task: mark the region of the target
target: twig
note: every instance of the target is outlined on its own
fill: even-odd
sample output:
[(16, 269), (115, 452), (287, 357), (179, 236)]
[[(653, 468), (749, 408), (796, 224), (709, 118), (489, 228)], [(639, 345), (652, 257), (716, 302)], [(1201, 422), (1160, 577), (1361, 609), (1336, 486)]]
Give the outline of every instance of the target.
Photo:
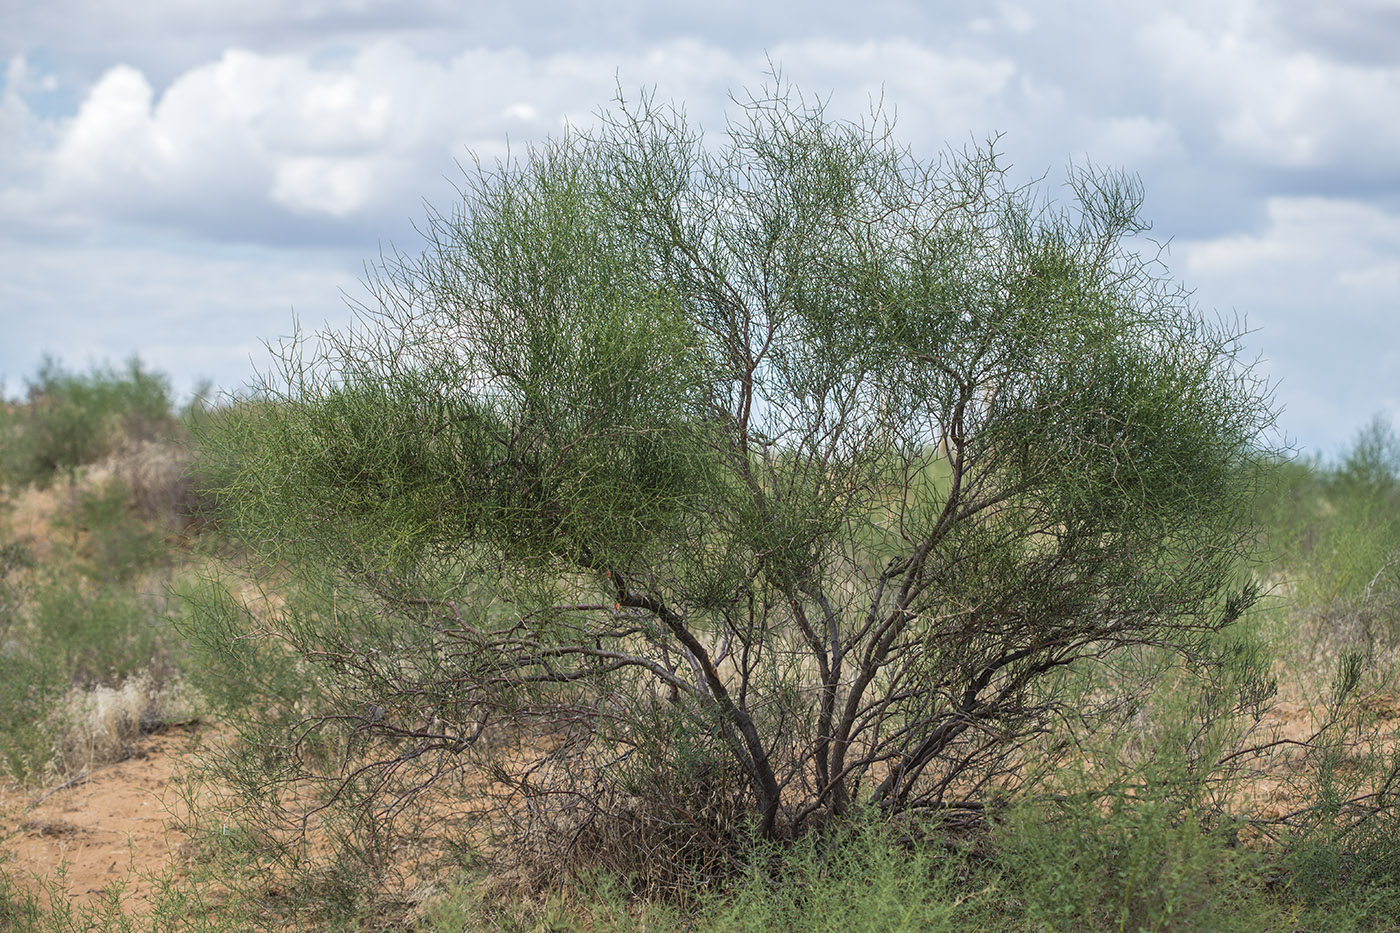
[(90, 779), (90, 771), (85, 771), (60, 785), (45, 792), (36, 799), (23, 811), (27, 813), (33, 810), (49, 797), (59, 792), (73, 787)]

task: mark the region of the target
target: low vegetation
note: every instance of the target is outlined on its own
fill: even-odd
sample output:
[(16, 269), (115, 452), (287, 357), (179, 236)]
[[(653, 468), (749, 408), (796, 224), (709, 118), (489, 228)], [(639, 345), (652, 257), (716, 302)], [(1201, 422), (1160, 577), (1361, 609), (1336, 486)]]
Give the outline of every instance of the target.
[(1400, 919), (1400, 437), (1378, 417), (1336, 461), (1292, 458), (1265, 445), (1273, 413), (1230, 328), (1199, 315), (1160, 270), (1122, 248), (1140, 225), (1130, 178), (1077, 173), (1067, 212), (1006, 186), (991, 149), (916, 163), (881, 124), (841, 124), (779, 92), (750, 102), (725, 151), (706, 150), (680, 117), (643, 101), (591, 136), (573, 136), (472, 180), (461, 213), (432, 218), (433, 249), (382, 269), (361, 329), (287, 349), (284, 368), (246, 397), (176, 410), (167, 381), (135, 362), (73, 374), (50, 360), (0, 424), (0, 771), (32, 801), (134, 754), (149, 733), (201, 720), (217, 735), (183, 763), (182, 848), (138, 910), (119, 887), (78, 903), (59, 874), (34, 879), (0, 861), (0, 927), (19, 930), (466, 929), (525, 930), (1390, 930)]
[[(69, 373), (50, 360), (30, 387), (27, 401), (8, 410), (0, 427), (6, 509), (0, 520), (4, 533), (0, 549), (0, 720), (8, 724), (0, 762), (7, 777), (22, 784), (57, 783), (126, 754), (141, 731), (191, 714), (179, 676), (185, 649), (171, 627), (172, 591), (185, 559), (176, 547), (195, 507), (192, 489), (182, 477), (189, 457), (180, 453), (181, 421), (173, 410), (167, 381), (133, 361), (124, 369), (99, 368), (85, 374)], [(166, 499), (157, 504), (152, 494), (151, 465), (164, 458), (180, 461), (161, 482)]]

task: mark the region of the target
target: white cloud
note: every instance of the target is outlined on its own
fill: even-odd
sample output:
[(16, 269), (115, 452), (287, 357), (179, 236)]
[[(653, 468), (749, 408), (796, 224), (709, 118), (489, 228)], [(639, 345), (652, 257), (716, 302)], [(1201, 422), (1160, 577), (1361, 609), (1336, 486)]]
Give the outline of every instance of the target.
[(39, 75), (23, 56), (17, 56), (7, 61), (4, 73), (3, 90), (0, 94), (0, 138), (8, 142), (0, 148), (0, 185), (7, 179), (14, 183), (32, 184), (32, 179), (41, 165), (44, 153), (51, 149), (53, 132), (32, 112), (25, 97), (37, 90), (44, 90), (52, 85), (52, 75)]
[[(469, 145), (488, 159), (501, 155), (512, 131), (532, 136), (568, 125), (588, 125), (621, 81), (626, 89), (655, 84), (662, 99), (701, 103), (690, 114), (712, 130), (720, 127), (727, 92), (762, 77), (763, 60), (748, 61), (696, 40), (671, 41), (619, 62), (612, 56), (568, 53), (537, 58), (515, 49), (465, 51), (445, 63), (423, 56), (395, 39), (368, 44), (353, 55), (318, 63), (308, 56), (231, 50), (180, 75), (160, 94), (137, 67), (114, 65), (90, 88), (73, 118), (52, 124), (60, 139), (55, 147), (30, 151), (43, 165), (43, 182), (29, 209), (32, 216), (157, 224), (216, 239), (277, 229), (288, 216), (357, 221), (369, 226), (412, 209), (426, 180), (448, 174)], [(857, 113), (883, 91), (914, 115), (916, 127), (992, 130), (991, 114), (1007, 109), (997, 101), (1012, 92), (1015, 67), (1006, 59), (941, 54), (906, 40), (852, 44), (815, 39), (777, 46), (773, 57), (810, 87), (841, 87), (841, 109)], [(893, 75), (887, 84), (871, 79), (882, 72)]]
[(1139, 170), (1154, 164), (1182, 159), (1185, 152), (1176, 127), (1165, 120), (1140, 115), (1111, 119), (1096, 132), (1087, 147), (1087, 152), (1096, 163), (1119, 166)]
[(1282, 46), (1270, 40), (1270, 31), (1260, 27), (1255, 10), (1234, 4), (1235, 14), (1213, 24), (1178, 12), (1159, 17), (1140, 29), (1138, 39), (1164, 89), (1173, 92), (1172, 112), (1178, 118), (1205, 121), (1217, 144), (1227, 152), (1256, 164), (1296, 169), (1330, 166), (1344, 169), (1392, 162), (1400, 156), (1400, 121), (1378, 118), (1380, 114), (1400, 113), (1400, 61), (1378, 64), (1340, 61), (1306, 48)]
[[(1400, 296), (1400, 259), (1380, 259), (1360, 267), (1346, 270), (1338, 274), (1338, 282), (1347, 289), (1365, 293), (1376, 293)], [(1400, 315), (1400, 302), (1396, 303), (1395, 313)]]
[(973, 33), (987, 35), (1004, 30), (1021, 35), (1028, 33), (1036, 27), (1036, 19), (1030, 11), (1021, 6), (1005, 2), (997, 4), (995, 17), (979, 17), (971, 21), (969, 28)]
[(505, 119), (531, 123), (536, 122), (539, 118), (539, 114), (535, 107), (528, 103), (518, 102), (507, 107), (500, 113)]
[[(1225, 236), (1184, 245), (1187, 272), (1197, 276), (1222, 276), (1277, 281), (1289, 278), (1289, 270), (1305, 270), (1312, 277), (1320, 267), (1327, 275), (1317, 285), (1328, 288), (1384, 281), (1385, 276), (1377, 277), (1376, 269), (1393, 269), (1400, 254), (1400, 216), (1378, 207), (1349, 200), (1314, 197), (1273, 197), (1266, 201), (1267, 226), (1260, 232)], [(1347, 308), (1338, 308), (1337, 313), (1347, 313)]]
[[(898, 111), (903, 132), (923, 130), (937, 146), (971, 132), (981, 135), (997, 129), (997, 117), (1008, 112), (1010, 99), (1018, 101), (1023, 89), (1016, 81), (1018, 66), (1006, 55), (953, 54), (907, 39), (853, 43), (827, 39), (781, 44), (772, 50), (773, 59), (806, 88), (838, 88), (833, 100), (835, 113), (859, 114), (870, 100), (882, 97)], [(736, 76), (740, 82), (752, 83), (752, 74)]]
[(265, 197), (272, 167), (250, 120), (256, 114), (238, 82), (228, 79), (241, 69), (238, 57), (230, 54), (220, 62), (197, 71), (177, 82), (158, 101), (149, 80), (139, 71), (123, 64), (109, 69), (86, 96), (74, 118), (63, 123), (60, 140), (45, 165), (34, 209), (44, 215), (184, 226), (217, 225), (229, 211), (243, 211), (250, 200)]
[(94, 87), (71, 123), (52, 160), (52, 171), (58, 183), (85, 195), (108, 185), (146, 187), (161, 181), (173, 152), (170, 137), (153, 124), (151, 117), (153, 89), (142, 73), (128, 66), (121, 65), (110, 69)]
[(1373, 412), (1395, 410), (1400, 396), (1400, 223), (1400, 214), (1372, 205), (1342, 199), (1274, 197), (1267, 201), (1266, 222), (1258, 232), (1228, 235), (1178, 244), (1174, 250), (1183, 261), (1184, 276), (1212, 305), (1240, 310), (1258, 330), (1252, 341), (1271, 360), (1270, 371), (1281, 377), (1280, 396), (1287, 406), (1286, 426), (1315, 445), (1336, 449)]
[(372, 191), (374, 164), (368, 160), (354, 161), (316, 156), (284, 158), (278, 162), (271, 197), (274, 202), (298, 213), (322, 213), (338, 218), (347, 217), (365, 205)]

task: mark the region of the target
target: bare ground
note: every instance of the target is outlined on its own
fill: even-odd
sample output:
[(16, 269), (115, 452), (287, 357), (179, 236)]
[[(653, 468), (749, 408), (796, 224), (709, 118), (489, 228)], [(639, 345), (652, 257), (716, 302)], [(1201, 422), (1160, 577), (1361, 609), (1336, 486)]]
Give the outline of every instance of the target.
[(62, 875), (64, 892), (74, 906), (88, 906), (119, 886), (126, 909), (141, 913), (150, 907), (157, 880), (173, 867), (178, 869), (186, 839), (174, 828), (183, 818), (185, 802), (180, 792), (182, 762), (199, 745), (201, 730), (198, 726), (173, 728), (161, 734), (142, 737), (127, 760), (102, 766), (57, 788), (42, 792), (7, 789), (0, 792), (0, 813), (5, 837), (0, 844), (0, 867), (19, 883), (33, 883), (41, 887)]

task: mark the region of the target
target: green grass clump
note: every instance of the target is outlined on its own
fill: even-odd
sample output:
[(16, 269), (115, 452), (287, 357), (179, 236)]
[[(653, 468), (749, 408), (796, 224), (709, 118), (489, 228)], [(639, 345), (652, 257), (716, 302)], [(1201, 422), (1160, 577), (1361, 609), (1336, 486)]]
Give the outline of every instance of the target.
[(1164, 800), (1127, 801), (1120, 798), (1108, 802), (1102, 810), (1092, 802), (1050, 810), (1034, 805), (1017, 811), (997, 833), (1009, 889), (1021, 904), (1028, 929), (1134, 931), (1213, 930), (1264, 931), (1277, 929), (1278, 910), (1264, 894), (1257, 856), (1236, 847), (1228, 835), (1202, 827), (1194, 813), (1178, 811)]
[(848, 825), (783, 846), (763, 845), (755, 849), (748, 874), (697, 891), (688, 904), (636, 900), (627, 881), (608, 876), (579, 879), (561, 889), (532, 898), (492, 896), (482, 887), (465, 886), (443, 897), (425, 913), (424, 927), (436, 933), (466, 929), (492, 929), (506, 931), (587, 929), (619, 933), (680, 930), (708, 933), (779, 930), (845, 933), (860, 931), (958, 931), (981, 927), (993, 917), (1002, 898), (1000, 872), (975, 856), (936, 844), (918, 844), (876, 820), (855, 819)]

